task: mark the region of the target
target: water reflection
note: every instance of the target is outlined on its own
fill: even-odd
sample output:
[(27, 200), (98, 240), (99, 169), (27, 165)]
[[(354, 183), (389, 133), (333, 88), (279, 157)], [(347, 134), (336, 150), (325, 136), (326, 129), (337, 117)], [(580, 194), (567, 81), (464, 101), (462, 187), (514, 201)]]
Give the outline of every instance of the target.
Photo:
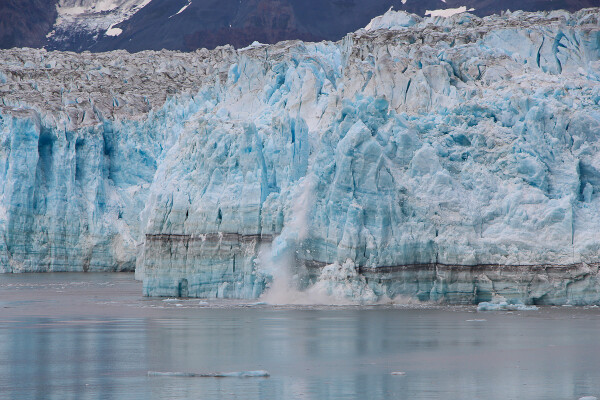
[(2, 399), (105, 399), (121, 398), (121, 394), (129, 392), (130, 378), (141, 382), (140, 375), (146, 355), (142, 342), (138, 340), (145, 331), (143, 325), (134, 321), (122, 322), (104, 321), (62, 321), (45, 318), (30, 318), (16, 323), (3, 323), (0, 330), (0, 383)]
[[(600, 325), (600, 311), (548, 309), (522, 316), (514, 314), (480, 314), (443, 310), (351, 309), (200, 308), (181, 310), (150, 310), (139, 318), (109, 318), (97, 315), (80, 315), (80, 308), (75, 306), (67, 309), (62, 317), (0, 317), (0, 399), (315, 399), (576, 399), (585, 395), (600, 395), (600, 348), (596, 340)], [(147, 371), (225, 372), (258, 369), (269, 370), (271, 378), (223, 379), (147, 377)], [(392, 376), (392, 371), (405, 371), (406, 376)]]
[[(599, 322), (592, 319), (574, 321), (569, 319), (523, 318), (508, 315), (491, 317), (491, 321), (466, 322), (464, 314), (439, 311), (350, 310), (320, 311), (227, 310), (213, 313), (192, 323), (188, 320), (170, 321), (167, 329), (153, 329), (148, 337), (148, 347), (157, 349), (149, 363), (171, 370), (218, 371), (253, 369), (268, 369), (274, 376), (267, 380), (205, 380), (165, 379), (152, 381), (154, 398), (165, 398), (176, 389), (183, 399), (201, 393), (209, 398), (222, 398), (271, 399), (294, 398), (319, 399), (367, 398), (372, 399), (404, 398), (411, 399), (467, 398), (498, 399), (517, 398), (538, 399), (572, 399), (585, 394), (598, 393), (600, 373), (599, 349), (593, 338)], [(406, 376), (391, 376), (391, 371), (407, 371)], [(186, 347), (176, 343), (192, 343)]]

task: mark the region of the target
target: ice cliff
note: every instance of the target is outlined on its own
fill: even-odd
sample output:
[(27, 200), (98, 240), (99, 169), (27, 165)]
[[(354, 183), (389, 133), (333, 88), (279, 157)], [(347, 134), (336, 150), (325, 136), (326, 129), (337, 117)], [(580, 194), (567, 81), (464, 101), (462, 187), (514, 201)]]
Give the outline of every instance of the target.
[(600, 301), (600, 32), (599, 9), (576, 12), (516, 13), (480, 18), (465, 13), (446, 18), (427, 18), (391, 11), (338, 42), (305, 43), (293, 41), (236, 50), (228, 46), (189, 54), (166, 52), (75, 54), (26, 49), (3, 51), (0, 64), (0, 269), (4, 271), (114, 270), (135, 268), (147, 295), (257, 297), (280, 276), (301, 288), (323, 280), (351, 295), (372, 297), (406, 295), (425, 300), (484, 301), (496, 294), (530, 303), (592, 303)]

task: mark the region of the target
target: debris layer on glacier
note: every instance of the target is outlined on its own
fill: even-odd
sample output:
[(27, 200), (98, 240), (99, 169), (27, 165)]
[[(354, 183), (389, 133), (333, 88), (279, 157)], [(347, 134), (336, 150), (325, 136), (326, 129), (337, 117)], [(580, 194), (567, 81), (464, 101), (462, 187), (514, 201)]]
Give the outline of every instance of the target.
[(172, 52), (76, 54), (27, 49), (3, 50), (0, 65), (0, 269), (5, 272), (133, 269), (144, 282), (145, 296), (258, 297), (280, 274), (300, 288), (314, 284), (327, 264), (346, 275), (329, 281), (348, 281), (348, 292), (458, 302), (488, 301), (495, 295), (537, 304), (600, 303), (600, 235), (600, 25), (598, 8), (578, 12), (514, 13), (481, 18), (465, 13), (446, 18), (426, 18), (392, 11), (339, 42), (306, 43), (293, 41), (236, 50), (228, 46), (188, 54)]

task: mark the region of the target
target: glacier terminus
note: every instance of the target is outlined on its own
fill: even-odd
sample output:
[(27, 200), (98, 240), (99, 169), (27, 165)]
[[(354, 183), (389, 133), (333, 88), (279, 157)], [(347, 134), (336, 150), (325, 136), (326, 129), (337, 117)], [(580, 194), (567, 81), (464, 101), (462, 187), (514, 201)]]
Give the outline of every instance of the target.
[(168, 51), (74, 53), (27, 49), (0, 50), (0, 272), (135, 270), (146, 296), (257, 298), (280, 285), (309, 293), (317, 286), (329, 294), (366, 301), (403, 296), (424, 301), (473, 304), (498, 297), (526, 304), (600, 304), (600, 8), (574, 12), (516, 12), (480, 18), (468, 13), (426, 18), (392, 10), (338, 42), (309, 43), (293, 41), (235, 49), (230, 46), (187, 53)]

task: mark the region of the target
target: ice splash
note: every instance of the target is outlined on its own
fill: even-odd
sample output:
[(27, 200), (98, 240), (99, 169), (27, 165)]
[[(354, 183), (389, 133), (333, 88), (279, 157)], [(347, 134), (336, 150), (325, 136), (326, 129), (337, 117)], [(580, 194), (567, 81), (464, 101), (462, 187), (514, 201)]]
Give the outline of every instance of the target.
[(316, 295), (322, 293), (333, 299), (352, 299), (353, 302), (366, 303), (375, 303), (380, 299), (368, 285), (365, 277), (359, 274), (358, 268), (351, 259), (347, 259), (343, 264), (336, 263), (328, 265), (323, 268), (319, 277), (315, 284), (308, 288), (307, 293)]
[(377, 303), (379, 298), (373, 290), (368, 285), (365, 278), (358, 273), (358, 268), (351, 259), (347, 259), (343, 264), (336, 263), (324, 266), (315, 283), (302, 290), (300, 286), (300, 279), (298, 273), (285, 280), (280, 275), (273, 279), (272, 283), (260, 299), (268, 304), (281, 305), (337, 305), (370, 304)]
[(269, 304), (324, 305), (340, 305), (373, 303), (377, 301), (378, 297), (368, 285), (365, 278), (358, 273), (358, 268), (352, 260), (348, 258), (343, 264), (335, 263), (324, 266), (315, 283), (307, 286), (305, 274), (296, 264), (296, 254), (303, 245), (303, 241), (309, 237), (309, 211), (314, 200), (313, 195), (316, 179), (312, 174), (301, 179), (292, 195), (294, 199), (288, 211), (284, 227), (281, 233), (270, 246), (262, 248), (257, 259), (256, 265), (258, 274), (265, 276), (268, 283), (267, 289), (260, 299)]
[(292, 193), (293, 201), (286, 214), (285, 223), (280, 235), (276, 237), (271, 245), (263, 246), (260, 250), (256, 262), (256, 273), (268, 282), (268, 292), (276, 299), (284, 298), (294, 287), (296, 291), (299, 285), (297, 276), (292, 272), (295, 266), (295, 255), (297, 250), (308, 235), (308, 213), (312, 200), (312, 193), (314, 186), (314, 176), (306, 176), (301, 179)]
[(519, 301), (508, 301), (505, 297), (501, 296), (494, 296), (491, 302), (480, 302), (477, 307), (477, 311), (533, 311), (538, 310), (538, 307), (534, 305), (530, 306), (525, 305)]

